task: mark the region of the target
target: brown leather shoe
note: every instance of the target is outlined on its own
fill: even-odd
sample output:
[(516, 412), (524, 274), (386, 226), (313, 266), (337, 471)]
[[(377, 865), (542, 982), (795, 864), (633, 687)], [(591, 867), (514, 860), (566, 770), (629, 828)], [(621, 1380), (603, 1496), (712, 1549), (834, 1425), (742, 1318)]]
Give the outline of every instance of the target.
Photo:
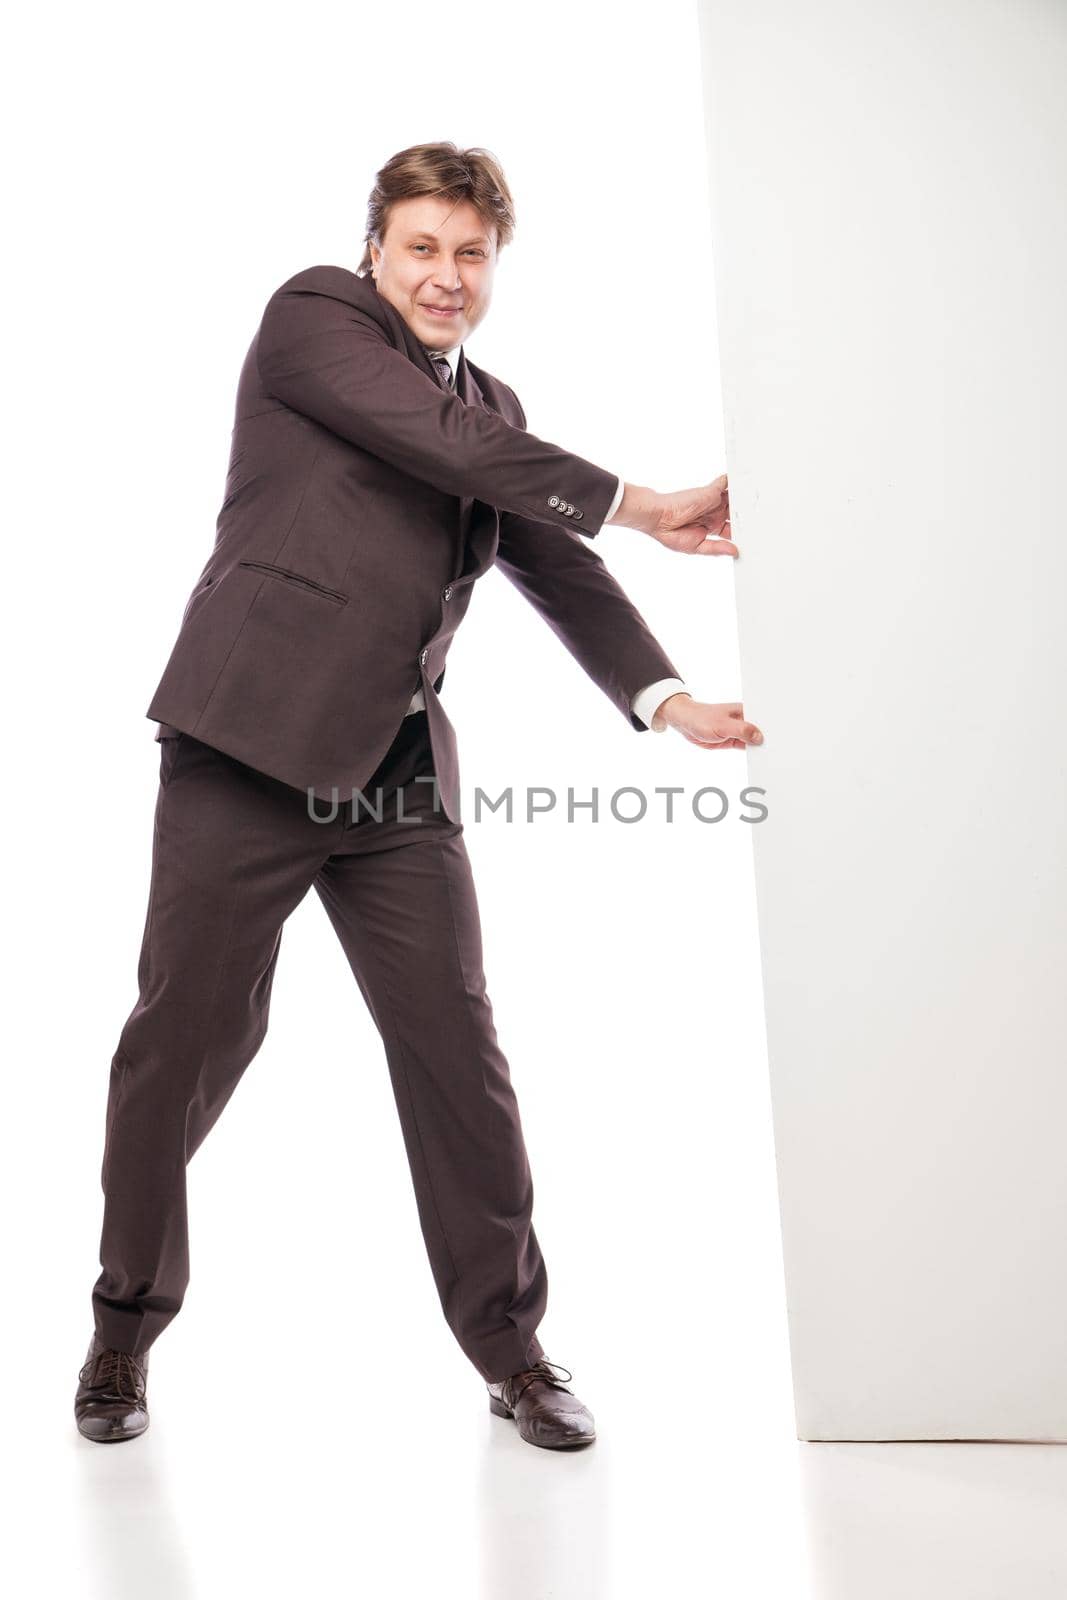
[(571, 1380), (571, 1372), (542, 1358), (531, 1367), (500, 1381), (487, 1383), (490, 1410), (496, 1415), (515, 1419), (520, 1435), (526, 1442), (548, 1448), (566, 1448), (592, 1443), (596, 1438), (594, 1418), (588, 1408), (554, 1375), (554, 1366)]
[(136, 1437), (145, 1431), (150, 1423), (146, 1399), (148, 1351), (134, 1356), (106, 1347), (94, 1332), (85, 1363), (81, 1369), (74, 1407), (78, 1429), (83, 1436), (95, 1442), (116, 1442)]

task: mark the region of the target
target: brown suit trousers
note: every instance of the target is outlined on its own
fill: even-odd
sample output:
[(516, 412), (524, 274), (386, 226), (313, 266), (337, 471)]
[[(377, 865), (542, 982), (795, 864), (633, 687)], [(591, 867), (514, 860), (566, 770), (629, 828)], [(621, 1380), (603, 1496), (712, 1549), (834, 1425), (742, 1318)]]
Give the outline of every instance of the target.
[(414, 1185), (420, 1224), (445, 1318), (462, 1349), (487, 1382), (509, 1376), (545, 1354), (535, 1333), (548, 1298), (546, 1269), (531, 1220), (533, 1185), (508, 1065), (497, 1041), (483, 970), (479, 913), (462, 827), (439, 804), (426, 712), (405, 716), (393, 742), (361, 793), (315, 797), (313, 817), (308, 795), (185, 733), (161, 739), (150, 891), (138, 971), (139, 997), (122, 1030), (111, 1065), (102, 1174), (105, 1201), (98, 1277), (92, 1295), (96, 1331), (107, 1345), (136, 1355), (146, 1350), (180, 1310), (189, 1279), (186, 1168), (263, 1042), (284, 921), (313, 886), (326, 908), (383, 1041)]

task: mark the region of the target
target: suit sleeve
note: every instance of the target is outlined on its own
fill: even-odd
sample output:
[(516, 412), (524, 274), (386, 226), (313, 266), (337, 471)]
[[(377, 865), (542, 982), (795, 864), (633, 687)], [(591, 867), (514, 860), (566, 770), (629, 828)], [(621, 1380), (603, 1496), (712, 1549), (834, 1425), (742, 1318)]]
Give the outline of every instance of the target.
[(261, 382), (269, 395), (373, 455), (451, 495), (473, 498), (526, 518), (536, 526), (575, 528), (586, 538), (593, 538), (603, 524), (616, 492), (616, 475), (477, 406), (467, 406), (457, 394), (442, 388), (389, 340), (385, 329), (358, 306), (304, 285), (285, 284), (269, 300), (257, 336), (256, 361)]
[(535, 609), (583, 669), (637, 731), (647, 731), (649, 725), (633, 712), (632, 703), (639, 691), (660, 680), (683, 678), (597, 552), (569, 528), (549, 528), (509, 512), (502, 512), (495, 564)]
[[(568, 527), (547, 530), (507, 511), (501, 513), (496, 565), (543, 618), (565, 647), (637, 731), (647, 731), (650, 725), (633, 704), (643, 691), (662, 680), (681, 683), (681, 676), (652, 633), (647, 624), (599, 556)], [(526, 413), (513, 389), (506, 386), (526, 428)], [(621, 498), (622, 480), (618, 479), (614, 497)]]

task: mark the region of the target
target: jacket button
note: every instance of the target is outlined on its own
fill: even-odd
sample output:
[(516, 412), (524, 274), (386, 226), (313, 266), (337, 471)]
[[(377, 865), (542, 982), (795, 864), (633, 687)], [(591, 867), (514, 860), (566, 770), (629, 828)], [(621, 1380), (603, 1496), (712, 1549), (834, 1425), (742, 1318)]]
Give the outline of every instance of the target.
[(566, 516), (574, 516), (574, 510), (573, 506), (568, 505), (563, 509)]
[(421, 652), (420, 657), (420, 664), (425, 665), (428, 659), (428, 649), (424, 648)]
[(580, 519), (584, 516), (584, 512), (579, 509), (574, 509), (574, 515), (576, 519)]
[(450, 599), (452, 592), (452, 585), (445, 586), (443, 593), (443, 599), (446, 601)]
[(560, 505), (560, 500), (559, 496), (554, 494), (548, 498), (549, 507), (556, 508)]

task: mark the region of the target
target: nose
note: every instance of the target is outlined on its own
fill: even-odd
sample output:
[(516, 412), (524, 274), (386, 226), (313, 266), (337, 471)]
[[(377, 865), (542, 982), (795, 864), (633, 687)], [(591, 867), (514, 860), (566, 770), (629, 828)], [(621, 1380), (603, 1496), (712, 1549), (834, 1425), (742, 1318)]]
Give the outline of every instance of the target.
[(451, 264), (443, 260), (439, 266), (433, 278), (434, 286), (446, 292), (452, 293), (462, 287), (462, 281), (457, 264), (453, 258)]

